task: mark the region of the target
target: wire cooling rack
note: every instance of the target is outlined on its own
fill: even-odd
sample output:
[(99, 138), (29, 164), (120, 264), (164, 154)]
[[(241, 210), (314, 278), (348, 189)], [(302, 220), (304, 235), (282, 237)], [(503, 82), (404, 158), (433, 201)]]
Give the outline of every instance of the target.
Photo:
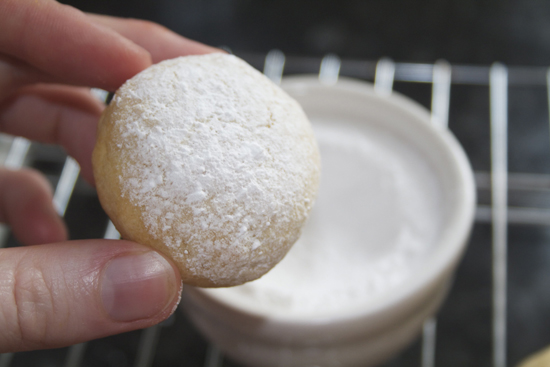
[[(479, 200), (472, 239), (448, 300), (436, 319), (426, 320), (421, 337), (412, 345), (384, 366), (486, 366), (503, 367), (515, 364), (526, 356), (550, 343), (550, 317), (544, 317), (544, 309), (550, 315), (550, 298), (544, 294), (545, 288), (550, 294), (550, 244), (546, 244), (548, 238), (547, 227), (550, 223), (550, 155), (547, 124), (549, 74), (546, 68), (526, 67), (510, 67), (497, 63), (489, 66), (467, 65), (452, 65), (445, 61), (428, 64), (394, 62), (386, 58), (377, 61), (340, 59), (336, 54), (320, 58), (286, 56), (275, 49), (267, 54), (238, 54), (277, 83), (284, 75), (317, 73), (324, 84), (335, 84), (341, 75), (373, 82), (377, 92), (385, 96), (398, 91), (416, 100), (431, 110), (432, 122), (451, 129), (463, 144), (475, 169)], [(229, 367), (237, 365), (224, 357), (220, 351), (201, 337), (182, 312), (178, 311), (166, 321), (154, 327), (60, 349), (0, 355), (0, 367), (31, 366), (138, 366), (184, 366)], [(29, 142), (25, 139), (0, 136), (0, 154), (5, 166), (16, 169), (27, 165), (44, 172), (55, 187), (54, 203), (60, 215), (65, 215), (72, 238), (118, 238), (118, 234), (101, 209), (94, 190), (79, 178), (79, 165), (58, 148)], [(0, 247), (17, 245), (6, 227), (0, 229)], [(511, 289), (509, 279), (511, 273), (514, 279), (530, 278)], [(507, 125), (510, 116), (518, 121), (514, 127)], [(101, 91), (93, 91), (104, 101), (107, 95)], [(523, 253), (531, 253), (535, 260), (524, 259)], [(509, 94), (517, 97), (518, 101), (509, 103)], [(515, 166), (509, 170), (509, 159)], [(514, 257), (507, 256), (512, 248)]]

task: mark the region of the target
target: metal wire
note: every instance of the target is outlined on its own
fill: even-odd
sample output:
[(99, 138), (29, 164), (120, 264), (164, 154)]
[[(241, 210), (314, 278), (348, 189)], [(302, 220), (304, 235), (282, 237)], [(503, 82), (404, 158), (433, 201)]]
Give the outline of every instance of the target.
[(67, 157), (64, 164), (54, 195), (53, 200), (54, 205), (57, 211), (60, 216), (64, 216), (66, 210), (80, 172), (80, 168), (77, 162), (71, 157)]
[(12, 141), (12, 143), (6, 159), (4, 162), (4, 167), (12, 169), (18, 169), (22, 167), (31, 144), (29, 140), (19, 137), (15, 137)]
[(273, 50), (268, 52), (265, 59), (263, 73), (275, 83), (280, 84), (282, 79), (285, 62), (285, 55), (279, 50)]
[[(507, 224), (525, 225), (550, 226), (550, 210), (546, 209), (536, 208), (510, 207), (510, 205), (507, 210)], [(476, 212), (476, 221), (480, 222), (491, 223), (493, 220), (493, 208), (485, 205), (478, 205)]]
[(83, 360), (85, 351), (87, 346), (87, 343), (79, 343), (81, 344), (72, 345), (74, 346), (70, 347), (65, 362), (64, 367), (79, 367), (81, 364)]
[[(441, 60), (436, 63), (433, 69), (432, 100), (431, 107), (431, 121), (434, 126), (445, 129), (448, 127), (451, 81), (451, 67), (448, 62)], [(423, 328), (421, 363), (421, 367), (434, 367), (435, 363), (437, 324), (436, 318), (432, 317), (425, 322)]]
[(5, 354), (0, 354), (0, 367), (9, 367), (13, 359), (14, 355), (14, 353), (3, 353)]
[(320, 67), (319, 74), (319, 79), (322, 83), (327, 85), (331, 85), (335, 84), (338, 80), (339, 75), (341, 66), (341, 61), (339, 57), (334, 54), (329, 54), (323, 57)]
[(376, 65), (376, 68), (374, 80), (374, 88), (377, 93), (383, 96), (388, 96), (392, 93), (395, 76), (395, 63), (391, 59), (387, 58), (381, 58)]
[(506, 325), (507, 253), (507, 154), (508, 150), (507, 143), (507, 113), (508, 103), (507, 99), (508, 81), (508, 71), (502, 64), (496, 63), (491, 67), (490, 78), (490, 99), (491, 149), (492, 199), (493, 260), (493, 367), (506, 367)]
[(223, 356), (220, 350), (213, 344), (209, 344), (206, 354), (205, 363), (204, 362), (204, 367), (219, 367), (223, 366)]
[(110, 221), (109, 221), (105, 232), (104, 239), (120, 239), (120, 234), (117, 230), (113, 223)]
[(155, 325), (143, 330), (140, 339), (136, 361), (134, 365), (136, 367), (147, 367), (152, 366), (158, 341), (160, 334), (160, 325)]
[(450, 64), (444, 60), (440, 60), (434, 65), (433, 72), (432, 98), (431, 109), (431, 120), (433, 125), (443, 128), (447, 128), (448, 126), (450, 99), (452, 69)]
[(436, 344), (437, 334), (437, 320), (435, 317), (429, 319), (424, 323), (423, 328), (422, 340), (421, 361), (421, 367), (434, 367), (435, 365)]
[[(459, 64), (452, 64), (452, 84), (485, 86), (489, 85), (490, 66)], [(508, 85), (513, 86), (535, 86), (546, 87), (548, 68), (544, 67), (531, 67), (509, 66), (508, 71)], [(403, 82), (433, 83), (433, 72), (434, 64), (416, 63), (394, 63), (395, 69), (394, 81)], [(342, 59), (341, 63), (342, 75), (370, 80), (374, 80), (377, 63), (370, 60)], [(304, 73), (313, 73), (319, 66), (319, 59), (315, 57), (287, 55), (285, 67), (286, 71), (291, 74)], [(261, 65), (265, 58), (265, 54), (249, 53), (239, 53), (240, 56), (254, 65)]]

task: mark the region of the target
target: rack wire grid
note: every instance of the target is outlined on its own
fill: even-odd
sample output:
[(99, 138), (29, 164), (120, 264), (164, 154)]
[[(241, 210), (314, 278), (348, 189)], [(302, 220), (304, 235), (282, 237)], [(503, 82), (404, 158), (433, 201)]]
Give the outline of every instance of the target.
[[(550, 247), (546, 240), (550, 237), (550, 145), (548, 141), (548, 115), (550, 74), (544, 67), (510, 67), (497, 63), (489, 66), (451, 65), (445, 61), (428, 64), (394, 62), (386, 57), (377, 61), (342, 59), (333, 54), (322, 57), (287, 57), (280, 51), (274, 50), (266, 54), (238, 54), (277, 83), (285, 75), (318, 73), (321, 81), (328, 84), (336, 83), (340, 76), (351, 77), (373, 82), (377, 93), (388, 95), (395, 91), (407, 95), (431, 110), (432, 122), (451, 129), (465, 148), (475, 170), (479, 202), (473, 231), (468, 249), (457, 273), (452, 291), (437, 317), (426, 321), (422, 335), (407, 349), (383, 366), (389, 367), (412, 366), (486, 366), (503, 367), (516, 364), (528, 355), (550, 344)], [(153, 327), (59, 349), (0, 355), (0, 367), (33, 366), (137, 366), (183, 366), (230, 367), (238, 365), (224, 357), (218, 349), (202, 338), (179, 309), (166, 321)], [(8, 168), (28, 166), (41, 170), (56, 188), (54, 203), (60, 215), (64, 215), (69, 227), (71, 238), (117, 238), (118, 234), (102, 210), (94, 190), (79, 178), (79, 167), (73, 159), (66, 156), (60, 148), (33, 143), (18, 137), (0, 136), (0, 152)], [(18, 246), (6, 227), (0, 230), (1, 246)], [(94, 90), (100, 99), (106, 100), (105, 92)]]

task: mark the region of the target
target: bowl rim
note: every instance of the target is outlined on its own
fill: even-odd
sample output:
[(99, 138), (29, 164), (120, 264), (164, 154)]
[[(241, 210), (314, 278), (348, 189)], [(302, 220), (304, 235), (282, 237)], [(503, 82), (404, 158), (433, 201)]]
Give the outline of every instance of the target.
[(475, 182), (471, 166), (464, 150), (452, 133), (446, 128), (435, 126), (431, 122), (431, 115), (427, 109), (411, 99), (396, 92), (386, 95), (378, 94), (371, 83), (341, 76), (336, 83), (329, 86), (320, 81), (318, 75), (296, 75), (283, 78), (280, 86), (286, 91), (293, 88), (305, 90), (315, 88), (329, 89), (333, 92), (353, 93), (365, 98), (374, 99), (390, 108), (396, 109), (411, 117), (409, 122), (417, 125), (421, 131), (437, 141), (432, 147), (445, 147), (453, 158), (454, 170), (461, 179), (457, 192), (460, 197), (449, 221), (450, 225), (442, 230), (438, 243), (445, 243), (447, 246), (436, 246), (436, 250), (426, 257), (434, 265), (421, 267), (415, 276), (392, 288), (393, 292), (382, 297), (345, 308), (344, 312), (340, 311), (336, 314), (314, 314), (309, 317), (287, 313), (270, 313), (265, 310), (251, 307), (245, 302), (239, 301), (222, 293), (211, 292), (207, 289), (193, 288), (207, 299), (220, 304), (237, 313), (265, 319), (273, 323), (306, 326), (316, 326), (329, 323), (351, 323), (363, 318), (374, 320), (389, 313), (395, 316), (395, 312), (403, 314), (408, 311), (403, 306), (407, 301), (420, 302), (422, 294), (429, 293), (430, 287), (439, 282), (442, 276), (450, 277), (465, 250), (474, 219), (476, 200)]

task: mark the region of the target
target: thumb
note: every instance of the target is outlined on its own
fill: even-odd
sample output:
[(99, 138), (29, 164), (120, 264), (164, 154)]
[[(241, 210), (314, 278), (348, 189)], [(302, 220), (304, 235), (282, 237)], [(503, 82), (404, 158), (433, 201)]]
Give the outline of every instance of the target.
[(0, 250), (0, 353), (34, 349), (55, 348), (154, 325), (169, 316), (176, 309), (181, 290), (181, 280), (176, 268), (161, 255), (143, 246), (127, 241), (87, 240)]

